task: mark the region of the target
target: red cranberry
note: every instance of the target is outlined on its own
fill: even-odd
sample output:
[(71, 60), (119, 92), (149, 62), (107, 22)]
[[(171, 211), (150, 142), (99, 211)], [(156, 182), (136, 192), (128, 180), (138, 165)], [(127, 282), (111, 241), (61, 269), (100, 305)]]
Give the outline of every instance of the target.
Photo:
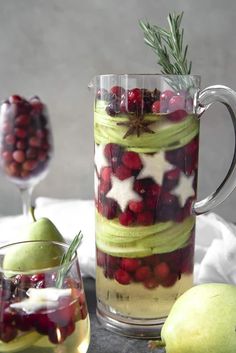
[(144, 181), (140, 180), (135, 180), (134, 185), (134, 190), (138, 193), (143, 196), (146, 194), (147, 190), (147, 186)]
[(38, 155), (38, 150), (37, 148), (29, 147), (26, 151), (26, 158), (31, 160), (32, 159), (36, 159)]
[(161, 282), (163, 283), (161, 283), (163, 287), (172, 287), (176, 282), (178, 278), (178, 275), (174, 273), (169, 273), (168, 277)]
[(98, 249), (97, 248), (96, 255), (97, 265), (101, 267), (104, 267), (106, 263), (106, 259), (107, 255)]
[(120, 263), (120, 258), (118, 257), (113, 256), (109, 255), (107, 255), (106, 262), (107, 267), (114, 268), (112, 269), (117, 269), (119, 267)]
[(9, 151), (5, 151), (3, 152), (2, 153), (2, 157), (4, 160), (4, 161), (8, 162), (12, 161), (12, 153)]
[(104, 182), (109, 183), (110, 183), (112, 171), (112, 168), (110, 167), (104, 167), (101, 171), (101, 177)]
[(99, 88), (97, 91), (96, 96), (97, 99), (102, 100), (107, 100), (108, 95), (108, 91), (107, 90), (103, 88)]
[(121, 268), (126, 271), (129, 272), (135, 272), (139, 266), (140, 266), (141, 262), (139, 259), (129, 258), (122, 258), (121, 261)]
[(38, 314), (34, 314), (34, 325), (36, 329), (40, 334), (47, 335), (50, 331), (51, 330), (55, 329), (56, 326), (55, 323), (50, 320), (47, 314), (37, 313)]
[(11, 95), (8, 100), (9, 100), (10, 105), (11, 104), (15, 103), (22, 102), (23, 98), (21, 96), (17, 95)]
[(131, 169), (136, 170), (141, 169), (142, 165), (139, 155), (137, 153), (130, 151), (125, 151), (122, 157), (122, 161), (125, 166)]
[(119, 86), (114, 86), (110, 89), (110, 93), (115, 95), (116, 96), (120, 98), (123, 93), (124, 95), (125, 89), (123, 87)]
[(144, 287), (146, 287), (148, 289), (153, 289), (157, 287), (158, 287), (158, 282), (156, 278), (152, 277), (148, 279), (143, 282)]
[(155, 210), (157, 208), (158, 202), (158, 198), (156, 197), (147, 197), (145, 201), (145, 205), (148, 210)]
[(37, 282), (45, 280), (45, 277), (44, 273), (40, 273), (32, 275), (30, 279), (33, 284), (36, 284)]
[(136, 271), (134, 276), (136, 281), (141, 282), (145, 281), (152, 277), (152, 272), (149, 266), (143, 266), (139, 267)]
[(171, 112), (166, 115), (167, 119), (173, 122), (179, 122), (183, 120), (187, 115), (187, 112), (184, 110), (178, 110)]
[(142, 211), (144, 207), (143, 201), (130, 201), (129, 204), (129, 208), (132, 212), (137, 213), (143, 212)]
[(117, 282), (123, 285), (128, 285), (131, 281), (131, 277), (128, 272), (122, 269), (118, 269), (115, 273), (115, 275), (114, 275)]
[(106, 199), (106, 203), (102, 204), (101, 211), (102, 215), (108, 219), (112, 219), (116, 217), (117, 207), (117, 205), (115, 201)]
[(24, 139), (27, 135), (27, 131), (25, 129), (21, 128), (15, 128), (15, 136), (19, 138)]
[(13, 177), (18, 177), (20, 174), (20, 167), (18, 163), (16, 162), (11, 162), (7, 168), (6, 173), (7, 171), (7, 174)]
[(138, 106), (141, 102), (142, 98), (142, 93), (140, 89), (139, 88), (135, 88), (131, 90), (128, 93), (128, 98), (129, 102), (133, 104), (138, 104)]
[(151, 255), (143, 258), (142, 260), (143, 264), (147, 265), (152, 267), (159, 263), (160, 263), (161, 259), (160, 261), (160, 256), (157, 254), (153, 254), (155, 255)]
[(153, 224), (154, 220), (154, 217), (152, 212), (150, 211), (143, 211), (145, 212), (138, 213), (137, 216), (137, 223), (140, 225), (149, 225)]
[(23, 164), (23, 169), (27, 171), (31, 171), (35, 169), (36, 169), (36, 168), (38, 164), (39, 163), (35, 160), (26, 160)]
[(40, 147), (41, 145), (41, 139), (38, 137), (34, 136), (30, 138), (29, 141), (29, 145), (32, 147)]
[(181, 95), (176, 95), (172, 97), (171, 97), (169, 101), (168, 108), (168, 109), (170, 113), (176, 111), (180, 110), (184, 110), (185, 108), (185, 97)]
[(16, 148), (19, 150), (25, 150), (27, 145), (26, 141), (23, 139), (19, 140), (16, 142)]
[(105, 110), (106, 110), (106, 112), (109, 116), (114, 117), (116, 114), (118, 109), (117, 108), (115, 103), (112, 102), (108, 104)]
[(15, 161), (19, 163), (23, 163), (25, 159), (25, 153), (21, 150), (15, 150), (12, 155), (12, 156)]
[(104, 149), (104, 154), (108, 161), (114, 164), (117, 162), (122, 151), (121, 147), (119, 145), (112, 143), (107, 143)]
[(116, 169), (115, 172), (115, 176), (121, 180), (123, 180), (127, 178), (131, 177), (132, 174), (130, 169), (123, 165), (119, 165)]
[(154, 274), (157, 279), (161, 281), (167, 278), (170, 272), (169, 266), (164, 262), (160, 262), (162, 263), (157, 264), (154, 269)]
[(13, 145), (14, 144), (16, 139), (14, 135), (10, 134), (9, 134), (5, 136), (5, 141), (7, 145)]
[(161, 187), (157, 184), (152, 184), (148, 186), (147, 189), (147, 196), (156, 197), (158, 198), (160, 195), (161, 191)]
[(23, 127), (27, 126), (30, 122), (30, 116), (28, 115), (21, 115), (17, 117), (16, 117), (15, 121), (15, 125), (18, 127)]
[(180, 175), (180, 170), (177, 168), (175, 168), (165, 173), (164, 181), (163, 185), (165, 190), (168, 191), (169, 191), (175, 187), (178, 183)]
[(111, 187), (110, 183), (105, 182), (101, 181), (100, 186), (99, 184), (98, 192), (101, 197), (105, 195), (106, 195), (106, 194), (110, 188)]
[(119, 218), (120, 225), (121, 224), (125, 226), (128, 226), (132, 224), (134, 220), (134, 216), (133, 213), (128, 210), (122, 213), (120, 213)]
[(3, 342), (7, 343), (13, 340), (17, 335), (17, 330), (14, 326), (8, 325), (0, 324), (0, 338)]
[(67, 336), (67, 329), (63, 327), (56, 327), (51, 329), (50, 329), (48, 333), (49, 339), (51, 343), (56, 344), (60, 344), (64, 342)]
[(31, 317), (30, 315), (22, 314), (24, 315), (18, 314), (17, 314), (15, 319), (15, 323), (18, 330), (20, 330), (24, 332), (29, 331), (32, 327), (32, 322)]
[(156, 114), (160, 113), (160, 101), (158, 100), (159, 101), (155, 101), (152, 105), (152, 112)]
[(160, 96), (160, 100), (161, 112), (165, 112), (167, 109), (170, 99), (174, 96), (174, 92), (169, 90), (166, 90), (162, 92)]

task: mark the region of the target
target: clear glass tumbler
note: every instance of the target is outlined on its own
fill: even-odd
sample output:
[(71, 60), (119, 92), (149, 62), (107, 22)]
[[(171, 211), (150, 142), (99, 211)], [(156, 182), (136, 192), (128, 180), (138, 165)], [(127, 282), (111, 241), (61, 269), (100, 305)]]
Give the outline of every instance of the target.
[(236, 96), (232, 90), (223, 86), (213, 86), (200, 91), (200, 76), (134, 75), (103, 75), (95, 77), (93, 84), (95, 93), (94, 114), (96, 233), (97, 259), (96, 286), (98, 319), (109, 329), (125, 335), (139, 337), (156, 337), (173, 304), (180, 295), (193, 285), (193, 275), (195, 224), (195, 215), (206, 212), (224, 200), (236, 185), (235, 155), (228, 174), (215, 193), (196, 203), (197, 187), (200, 115), (215, 101), (223, 102), (229, 110), (235, 127)]
[[(65, 252), (68, 246), (63, 243), (39, 241), (30, 241), (7, 245), (0, 248), (0, 352), (39, 353), (86, 353), (90, 342), (90, 326), (84, 290), (77, 256), (74, 257), (68, 267), (56, 265)], [(47, 254), (51, 254), (52, 259), (48, 260)]]

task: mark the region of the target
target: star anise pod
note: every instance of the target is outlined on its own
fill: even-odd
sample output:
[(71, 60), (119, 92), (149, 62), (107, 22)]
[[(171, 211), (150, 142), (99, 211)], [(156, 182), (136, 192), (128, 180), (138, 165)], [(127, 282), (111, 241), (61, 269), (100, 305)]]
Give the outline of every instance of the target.
[(123, 137), (124, 139), (131, 135), (132, 135), (136, 134), (138, 138), (144, 132), (152, 134), (155, 133), (154, 131), (149, 128), (149, 125), (153, 124), (155, 122), (151, 121), (145, 121), (144, 118), (144, 114), (142, 113), (137, 109), (138, 110), (134, 113), (131, 113), (128, 115), (129, 121), (125, 122), (118, 122), (117, 125), (120, 126), (124, 126), (128, 127), (128, 129)]

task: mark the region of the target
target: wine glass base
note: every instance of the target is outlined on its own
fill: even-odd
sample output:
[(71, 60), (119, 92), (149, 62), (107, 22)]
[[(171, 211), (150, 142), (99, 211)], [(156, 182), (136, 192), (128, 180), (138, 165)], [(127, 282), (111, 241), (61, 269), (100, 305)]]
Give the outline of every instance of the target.
[(166, 318), (154, 319), (150, 320), (146, 319), (133, 319), (129, 317), (122, 316), (119, 314), (109, 312), (103, 304), (97, 301), (97, 307), (96, 312), (97, 318), (101, 325), (105, 328), (112, 332), (125, 336), (134, 338), (145, 339), (155, 339), (160, 338), (161, 329), (163, 325)]

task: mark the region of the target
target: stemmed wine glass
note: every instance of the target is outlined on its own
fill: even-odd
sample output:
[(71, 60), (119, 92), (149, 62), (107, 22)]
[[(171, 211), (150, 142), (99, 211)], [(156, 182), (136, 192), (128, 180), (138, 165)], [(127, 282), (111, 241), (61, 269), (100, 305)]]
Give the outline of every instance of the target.
[(52, 134), (47, 109), (44, 103), (36, 95), (28, 100), (18, 95), (12, 95), (1, 104), (0, 115), (0, 165), (5, 176), (18, 187), (21, 193), (23, 208), (23, 215), (28, 216), (31, 205), (31, 197), (33, 189), (37, 183), (45, 177), (48, 171), (53, 151)]

